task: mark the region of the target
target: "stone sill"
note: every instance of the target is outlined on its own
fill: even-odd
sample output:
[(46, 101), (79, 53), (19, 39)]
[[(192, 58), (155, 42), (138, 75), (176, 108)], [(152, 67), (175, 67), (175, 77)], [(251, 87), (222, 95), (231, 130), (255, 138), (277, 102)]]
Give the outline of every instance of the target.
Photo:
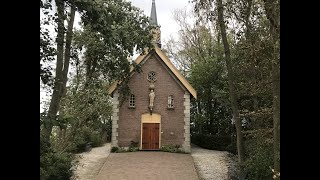
[(168, 110), (174, 110), (174, 107), (169, 108), (168, 106), (167, 109)]

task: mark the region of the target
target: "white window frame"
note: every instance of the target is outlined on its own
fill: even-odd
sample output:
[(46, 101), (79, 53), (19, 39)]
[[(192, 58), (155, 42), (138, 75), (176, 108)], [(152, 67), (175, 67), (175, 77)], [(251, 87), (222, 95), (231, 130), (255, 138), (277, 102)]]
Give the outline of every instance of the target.
[(174, 102), (173, 95), (169, 95), (168, 98), (168, 107), (169, 109), (173, 109), (174, 107)]

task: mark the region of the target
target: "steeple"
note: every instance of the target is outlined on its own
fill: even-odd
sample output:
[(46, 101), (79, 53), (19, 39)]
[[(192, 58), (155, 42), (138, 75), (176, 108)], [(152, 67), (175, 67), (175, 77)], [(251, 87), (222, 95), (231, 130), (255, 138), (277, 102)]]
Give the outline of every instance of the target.
[(150, 19), (150, 24), (155, 25), (153, 26), (157, 26), (158, 25), (157, 21), (157, 17), (156, 10), (155, 0), (152, 0), (152, 5)]
[(152, 0), (152, 5), (150, 19), (150, 24), (154, 27), (152, 31), (153, 35), (153, 43), (155, 43), (160, 49), (161, 47), (161, 37), (160, 26), (158, 25), (157, 18), (156, 9), (155, 0)]

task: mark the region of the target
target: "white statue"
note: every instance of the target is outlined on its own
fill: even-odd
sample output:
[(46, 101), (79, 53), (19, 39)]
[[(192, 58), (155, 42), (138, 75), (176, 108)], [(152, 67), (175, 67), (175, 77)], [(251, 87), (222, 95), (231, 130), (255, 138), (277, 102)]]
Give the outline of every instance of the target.
[(149, 106), (152, 111), (155, 95), (154, 91), (152, 88), (149, 94), (150, 103)]

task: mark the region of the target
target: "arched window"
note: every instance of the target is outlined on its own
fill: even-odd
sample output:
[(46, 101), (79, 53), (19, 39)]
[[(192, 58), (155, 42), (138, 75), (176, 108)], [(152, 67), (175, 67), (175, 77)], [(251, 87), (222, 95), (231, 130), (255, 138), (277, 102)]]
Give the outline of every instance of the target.
[(135, 107), (135, 95), (133, 94), (131, 94), (129, 98), (129, 107)]
[(168, 97), (168, 108), (172, 108), (170, 109), (174, 108), (174, 102), (173, 97), (174, 96), (170, 95)]

